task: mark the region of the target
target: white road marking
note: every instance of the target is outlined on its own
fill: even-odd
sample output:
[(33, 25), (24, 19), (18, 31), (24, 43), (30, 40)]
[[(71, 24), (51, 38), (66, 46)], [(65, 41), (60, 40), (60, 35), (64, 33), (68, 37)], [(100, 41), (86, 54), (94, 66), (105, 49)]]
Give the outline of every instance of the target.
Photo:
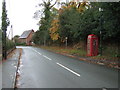
[(49, 60), (53, 60), (48, 57), (44, 55), (42, 56), (48, 59)]
[[(42, 56), (49, 60), (53, 60), (48, 57), (44, 55)], [(31, 49), (33, 50), (39, 54), (39, 55), (43, 55), (34, 49)]]
[(80, 77), (80, 74), (77, 73), (70, 69), (59, 63), (55, 63), (58, 65), (69, 71), (74, 74)]
[(34, 49), (31, 49), (33, 50), (39, 54), (39, 55), (43, 55)]

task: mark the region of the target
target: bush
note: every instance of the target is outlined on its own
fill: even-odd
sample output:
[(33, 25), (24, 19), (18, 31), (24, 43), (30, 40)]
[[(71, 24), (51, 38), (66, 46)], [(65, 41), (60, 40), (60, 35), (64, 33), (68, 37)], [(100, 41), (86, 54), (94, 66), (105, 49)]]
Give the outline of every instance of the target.
[(7, 51), (12, 49), (15, 48), (15, 44), (12, 40), (8, 40), (8, 38), (6, 42)]
[(103, 43), (103, 54), (104, 56), (113, 57), (118, 57), (119, 55), (118, 48), (117, 44), (112, 43), (114, 44), (111, 43), (107, 43), (105, 46)]
[(16, 43), (16, 46), (26, 46), (26, 43)]

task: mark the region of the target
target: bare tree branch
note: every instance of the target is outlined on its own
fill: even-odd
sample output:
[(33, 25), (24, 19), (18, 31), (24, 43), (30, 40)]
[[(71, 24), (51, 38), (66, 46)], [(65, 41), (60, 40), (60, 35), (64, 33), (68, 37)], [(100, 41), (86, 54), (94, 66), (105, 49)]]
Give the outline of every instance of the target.
[(56, 0), (54, 4), (49, 7), (51, 8), (59, 1), (57, 0)]

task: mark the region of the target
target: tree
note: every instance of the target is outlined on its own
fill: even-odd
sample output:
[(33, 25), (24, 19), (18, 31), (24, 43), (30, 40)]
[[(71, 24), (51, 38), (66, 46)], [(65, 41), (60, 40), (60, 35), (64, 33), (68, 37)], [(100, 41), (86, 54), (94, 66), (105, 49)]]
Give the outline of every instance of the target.
[(0, 28), (0, 53), (2, 53), (2, 30)]
[(2, 37), (2, 30), (0, 28), (0, 43), (1, 45)]
[(74, 33), (74, 37), (78, 40), (82, 40), (86, 41), (87, 36), (90, 34), (95, 34), (99, 35), (99, 29), (98, 31), (99, 22), (99, 18), (97, 14), (99, 13), (98, 10), (97, 4), (96, 3), (92, 4), (92, 2), (89, 7), (87, 7), (89, 8), (85, 10), (82, 14), (80, 12), (78, 21), (79, 23), (78, 28)]
[(50, 32), (50, 36), (52, 40), (58, 40), (59, 36), (58, 32), (59, 26), (58, 22), (59, 24), (59, 20), (58, 19), (54, 19), (53, 21), (52, 19), (51, 27), (49, 31)]
[(88, 7), (87, 2), (81, 2), (77, 4), (77, 3), (73, 1), (67, 4), (64, 4), (61, 6), (59, 18), (60, 26), (60, 32), (59, 30), (60, 37), (64, 43), (65, 39), (65, 37), (68, 37), (68, 43), (72, 44), (73, 43), (78, 41), (78, 38), (82, 37), (79, 35), (81, 34), (76, 33), (80, 28), (80, 24), (81, 24), (80, 22), (81, 18), (80, 16), (85, 12), (87, 5)]
[(44, 44), (43, 39), (44, 41), (44, 35), (42, 31), (38, 30), (39, 31), (36, 31), (33, 37), (33, 40), (35, 44), (40, 45)]
[(108, 3), (101, 3), (100, 7), (104, 8), (103, 9), (103, 16), (104, 22), (103, 26), (105, 35), (104, 36), (103, 38), (106, 39), (111, 39), (116, 42), (117, 39), (117, 42), (120, 34), (120, 27), (119, 23), (120, 25), (119, 19), (120, 21), (120, 12), (119, 14), (120, 10), (120, 2), (116, 2), (112, 3), (110, 2)]
[(6, 35), (7, 27), (9, 24), (10, 23), (7, 17), (6, 3), (5, 0), (4, 0), (2, 4), (2, 27), (1, 27), (3, 32), (2, 33), (2, 44), (3, 48), (2, 46), (3, 52), (3, 59), (6, 59), (7, 57), (6, 53), (7, 49), (6, 44)]
[(55, 1), (54, 4), (51, 4), (52, 0), (45, 0), (47, 1), (43, 0), (43, 3), (39, 4), (39, 6), (43, 6), (44, 8), (43, 12), (44, 14), (44, 18), (43, 16), (39, 22), (40, 26), (39, 28), (39, 32), (40, 32), (45, 35), (43, 36), (44, 38), (43, 37), (44, 43), (45, 46), (47, 41), (48, 42), (50, 38), (49, 31), (51, 19), (51, 11), (50, 11), (57, 2), (58, 0)]
[(55, 41), (59, 39), (59, 32), (58, 34), (59, 26), (59, 18), (57, 17), (59, 17), (58, 13), (58, 9), (54, 8), (53, 8), (51, 12), (51, 20), (52, 18), (51, 23), (49, 30), (50, 36), (53, 41)]
[(19, 38), (20, 36), (19, 35), (15, 35), (14, 38), (11, 38), (16, 42), (14, 43), (19, 43)]

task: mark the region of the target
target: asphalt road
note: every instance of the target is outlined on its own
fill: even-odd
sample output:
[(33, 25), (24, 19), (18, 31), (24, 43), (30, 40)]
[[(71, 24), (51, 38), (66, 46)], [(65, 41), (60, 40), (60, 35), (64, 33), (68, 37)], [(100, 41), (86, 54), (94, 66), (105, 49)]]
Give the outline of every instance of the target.
[(38, 48), (33, 47), (29, 47), (25, 46), (27, 47), (16, 47), (18, 48), (22, 48), (23, 50), (21, 58), (21, 62), (22, 62), (20, 69), (20, 74), (19, 83), (18, 81), (19, 88), (104, 88), (102, 87), (111, 88), (117, 88), (118, 86), (118, 71), (115, 69), (109, 68), (104, 66), (92, 64), (82, 61), (72, 58), (58, 54), (45, 50)]

